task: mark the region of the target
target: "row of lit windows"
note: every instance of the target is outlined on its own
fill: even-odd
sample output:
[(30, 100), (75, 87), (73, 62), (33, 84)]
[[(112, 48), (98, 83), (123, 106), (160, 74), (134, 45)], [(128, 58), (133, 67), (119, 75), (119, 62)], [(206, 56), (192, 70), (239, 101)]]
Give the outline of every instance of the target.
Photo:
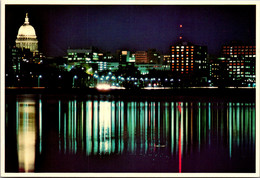
[[(231, 69), (228, 71), (240, 71), (240, 69)], [(241, 69), (241, 71), (244, 71), (244, 69)]]
[[(232, 65), (234, 66), (229, 66), (229, 68), (244, 68), (244, 66), (238, 66)], [(247, 66), (246, 67), (247, 69)], [(248, 65), (248, 67), (249, 67), (249, 66)]]
[(256, 49), (223, 49), (223, 51), (227, 51), (228, 53), (228, 51), (233, 52), (233, 51), (238, 52), (236, 51), (241, 52), (245, 52), (252, 51), (256, 51)]
[[(177, 57), (184, 57), (184, 54), (179, 55), (178, 53), (176, 56)], [(173, 59), (175, 56), (176, 55), (172, 55)], [(189, 56), (190, 55), (186, 55), (187, 59)], [(190, 56), (193, 57), (193, 55)]]
[[(179, 68), (185, 68), (184, 66), (176, 66), (177, 70)], [(186, 66), (186, 70), (187, 68), (188, 70), (189, 66)], [(175, 66), (172, 66), (172, 68), (175, 68)], [(192, 66), (189, 68), (193, 68), (193, 66)]]
[[(172, 60), (174, 63), (175, 59), (176, 61), (180, 60), (180, 58), (175, 58), (177, 59), (173, 58)], [(181, 62), (182, 61), (184, 61), (184, 58), (181, 58)], [(191, 58), (191, 61), (193, 61), (193, 58)], [(187, 62), (187, 57), (186, 60)]]
[[(185, 63), (180, 64), (178, 63), (174, 63), (176, 64), (172, 64), (172, 66), (176, 65), (176, 66), (180, 65), (184, 66)], [(190, 64), (192, 67), (193, 65), (193, 63)], [(186, 64), (187, 67), (189, 64), (187, 63)]]
[(244, 60), (232, 60), (234, 61), (231, 60), (227, 62), (231, 63), (234, 62), (232, 63), (237, 63), (244, 62)]
[(255, 48), (257, 46), (223, 46), (223, 48)]
[[(176, 46), (176, 48), (189, 48), (189, 46)], [(194, 48), (194, 46), (190, 46), (190, 48)], [(172, 46), (172, 48), (175, 48), (175, 46)]]
[(229, 65), (244, 65), (244, 63), (229, 63)]
[(238, 59), (234, 60), (235, 59), (230, 58), (226, 58), (228, 59), (226, 60), (230, 62), (231, 60), (231, 63), (233, 59), (233, 63), (234, 62), (242, 60), (240, 61), (242, 61), (250, 63), (254, 62), (254, 59), (250, 59), (246, 58), (247, 59), (244, 58), (240, 59), (242, 58)]
[[(230, 52), (225, 52), (222, 54), (229, 54), (227, 55), (231, 54), (229, 55), (234, 54), (236, 55), (239, 54), (241, 55), (242, 54), (248, 55), (249, 54), (253, 55), (252, 54), (256, 55), (255, 54), (257, 53), (253, 52), (232, 52), (234, 53)], [(238, 57), (236, 56), (235, 56), (233, 57)], [(252, 57), (252, 56), (251, 55), (251, 57)], [(255, 57), (255, 56), (254, 55), (254, 57)]]
[[(176, 51), (192, 51), (193, 53), (194, 49), (185, 49), (187, 50), (181, 49), (176, 49)], [(170, 50), (173, 51), (175, 51), (175, 49)]]
[[(178, 55), (179, 54), (183, 54), (181, 55), (185, 54), (184, 52), (175, 52), (171, 54), (175, 55), (174, 54), (176, 53)], [(189, 54), (193, 55), (193, 52), (188, 53), (190, 52), (186, 52), (186, 56), (187, 55)]]
[[(172, 71), (184, 71), (184, 69), (172, 69)], [(185, 71), (193, 71), (193, 69), (188, 70), (190, 69), (185, 69)]]
[[(182, 62), (182, 63), (186, 62), (184, 60), (178, 61), (180, 60), (176, 60), (176, 63)], [(190, 60), (186, 60), (187, 63), (192, 62), (194, 61), (192, 60), (188, 61)], [(175, 63), (175, 61), (172, 61), (172, 63)]]
[(220, 76), (218, 75), (213, 75), (214, 78), (215, 76), (215, 78)]
[(249, 72), (240, 72), (232, 71), (234, 72), (229, 72), (229, 74), (234, 74), (232, 75), (237, 74), (243, 75), (246, 74), (252, 74)]

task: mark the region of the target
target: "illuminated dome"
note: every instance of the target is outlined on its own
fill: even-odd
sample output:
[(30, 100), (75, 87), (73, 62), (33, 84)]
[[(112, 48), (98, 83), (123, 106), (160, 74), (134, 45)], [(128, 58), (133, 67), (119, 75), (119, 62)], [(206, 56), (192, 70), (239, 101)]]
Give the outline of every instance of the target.
[(26, 48), (33, 52), (37, 52), (38, 50), (38, 42), (35, 30), (29, 23), (28, 13), (26, 13), (25, 21), (23, 25), (19, 28), (16, 43), (16, 47), (21, 48)]
[(28, 37), (30, 36), (32, 38), (36, 38), (36, 34), (34, 28), (30, 25), (25, 24), (23, 25), (19, 28), (18, 35), (17, 37), (20, 38), (18, 37), (23, 37), (27, 36)]

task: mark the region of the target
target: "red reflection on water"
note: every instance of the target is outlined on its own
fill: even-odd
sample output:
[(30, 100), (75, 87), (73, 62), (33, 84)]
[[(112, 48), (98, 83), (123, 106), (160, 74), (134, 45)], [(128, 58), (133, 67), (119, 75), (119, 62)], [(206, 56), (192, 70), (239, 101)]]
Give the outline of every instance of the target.
[(178, 144), (179, 150), (179, 173), (181, 173), (181, 163), (182, 159), (181, 155), (182, 157), (181, 152), (181, 102), (178, 102), (178, 109), (180, 113), (179, 124), (179, 140)]

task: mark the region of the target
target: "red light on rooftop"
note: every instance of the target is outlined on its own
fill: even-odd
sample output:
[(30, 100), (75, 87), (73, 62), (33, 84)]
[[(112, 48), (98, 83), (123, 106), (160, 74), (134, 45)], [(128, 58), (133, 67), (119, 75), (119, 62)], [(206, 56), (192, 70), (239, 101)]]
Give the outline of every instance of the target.
[(182, 28), (182, 24), (181, 23), (180, 28)]
[(182, 39), (181, 35), (179, 38), (180, 39)]

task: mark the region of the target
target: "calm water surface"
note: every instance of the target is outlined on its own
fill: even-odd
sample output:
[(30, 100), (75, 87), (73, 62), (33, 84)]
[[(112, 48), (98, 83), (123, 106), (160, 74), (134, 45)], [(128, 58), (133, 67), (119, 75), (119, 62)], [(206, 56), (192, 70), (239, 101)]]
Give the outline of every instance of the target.
[(167, 97), (160, 100), (118, 100), (108, 96), (101, 97), (97, 96), (90, 97), (68, 96), (16, 95), (18, 96), (6, 96), (6, 134), (5, 138), (6, 172), (187, 172), (255, 172), (255, 102), (209, 101), (205, 102), (195, 101), (167, 100)]

